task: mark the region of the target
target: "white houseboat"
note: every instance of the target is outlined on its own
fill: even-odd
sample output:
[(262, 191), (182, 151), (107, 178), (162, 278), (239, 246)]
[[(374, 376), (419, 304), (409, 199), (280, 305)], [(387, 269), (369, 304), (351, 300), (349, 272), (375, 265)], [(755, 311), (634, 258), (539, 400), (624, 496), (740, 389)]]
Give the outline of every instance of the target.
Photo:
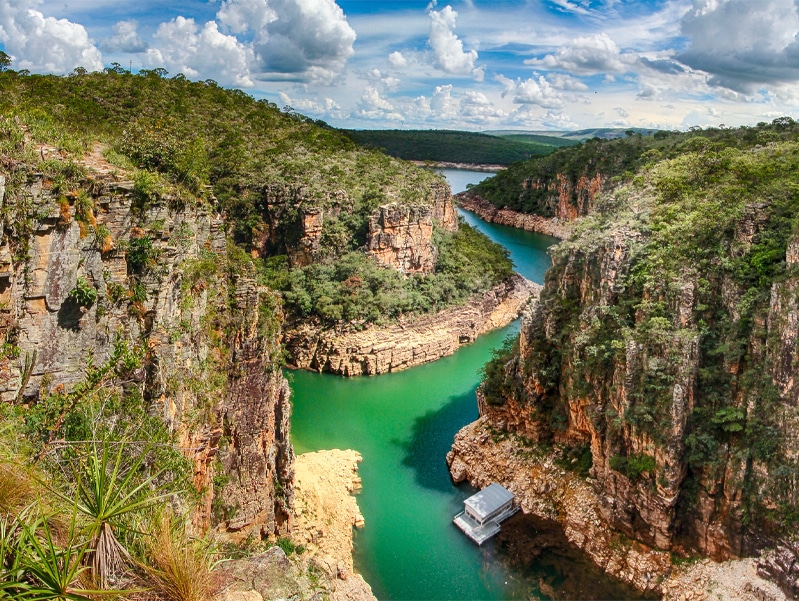
[(500, 523), (507, 519), (518, 511), (519, 507), (514, 504), (514, 495), (509, 491), (497, 483), (494, 483), (464, 501), (464, 511), (455, 516), (454, 523), (472, 540), (479, 545), (500, 531)]

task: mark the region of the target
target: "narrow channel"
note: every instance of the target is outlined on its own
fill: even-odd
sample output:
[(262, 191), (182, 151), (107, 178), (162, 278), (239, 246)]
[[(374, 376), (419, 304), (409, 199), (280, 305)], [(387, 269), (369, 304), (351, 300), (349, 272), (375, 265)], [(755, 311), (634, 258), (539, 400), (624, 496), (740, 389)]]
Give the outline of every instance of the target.
[[(572, 577), (571, 572), (584, 570), (582, 565), (540, 560), (517, 562), (493, 540), (478, 548), (451, 524), (453, 515), (462, 509), (462, 501), (475, 491), (467, 485), (453, 486), (444, 460), (457, 430), (478, 417), (474, 392), (479, 382), (479, 370), (506, 336), (518, 332), (518, 322), (484, 336), (451, 356), (404, 372), (352, 379), (308, 372), (292, 372), (289, 376), (293, 392), (292, 438), (297, 453), (334, 448), (355, 449), (363, 455), (360, 471), (364, 487), (357, 499), (367, 525), (355, 535), (355, 564), (380, 600), (539, 599), (553, 598), (547, 583)], [(550, 262), (546, 250), (556, 239), (483, 222), (468, 213), (463, 218), (509, 249), (519, 273), (541, 284)], [(455, 192), (488, 176), (484, 173), (444, 170)]]

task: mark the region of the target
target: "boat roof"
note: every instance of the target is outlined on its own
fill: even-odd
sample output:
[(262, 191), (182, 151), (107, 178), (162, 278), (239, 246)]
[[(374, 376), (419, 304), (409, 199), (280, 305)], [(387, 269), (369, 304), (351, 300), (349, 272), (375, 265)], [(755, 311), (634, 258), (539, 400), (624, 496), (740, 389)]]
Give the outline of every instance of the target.
[(492, 484), (464, 501), (464, 504), (470, 508), (474, 513), (482, 519), (490, 515), (504, 505), (509, 501), (513, 500), (514, 495), (502, 486), (496, 483)]

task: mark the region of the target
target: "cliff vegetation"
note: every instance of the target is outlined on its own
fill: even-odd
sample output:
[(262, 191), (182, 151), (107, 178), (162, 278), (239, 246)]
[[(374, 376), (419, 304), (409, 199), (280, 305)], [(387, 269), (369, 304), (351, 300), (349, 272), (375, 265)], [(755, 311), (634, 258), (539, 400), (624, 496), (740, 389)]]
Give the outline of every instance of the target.
[(594, 137), (577, 146), (559, 149), (546, 157), (533, 157), (526, 161), (512, 164), (507, 169), (471, 188), (470, 192), (481, 197), (500, 209), (506, 208), (547, 218), (556, 217), (562, 221), (569, 221), (592, 212), (594, 199), (599, 192), (606, 192), (631, 179), (638, 169), (657, 161), (676, 157), (703, 148), (718, 150), (725, 148), (747, 149), (781, 140), (794, 139), (797, 132), (797, 125), (789, 116), (751, 127), (729, 128), (722, 125), (717, 128), (692, 128), (686, 132), (657, 131), (648, 136), (630, 129), (625, 136), (613, 139)]
[[(635, 138), (609, 143), (595, 141), (568, 152), (574, 166), (591, 156), (606, 174), (638, 166), (635, 174), (622, 175), (612, 193), (597, 196), (589, 216), (577, 222), (573, 236), (556, 248), (540, 302), (524, 325), (517, 351), (506, 347), (485, 369), (482, 406), (489, 420), (541, 444), (556, 444), (563, 450), (566, 465), (576, 465), (590, 451), (588, 466), (601, 500), (603, 518), (614, 530), (654, 548), (684, 555), (701, 554), (719, 559), (751, 554), (796, 530), (799, 517), (796, 369), (799, 261), (799, 147), (796, 123), (786, 118), (757, 127), (660, 137), (656, 143)], [(589, 161), (577, 171), (599, 167)]]

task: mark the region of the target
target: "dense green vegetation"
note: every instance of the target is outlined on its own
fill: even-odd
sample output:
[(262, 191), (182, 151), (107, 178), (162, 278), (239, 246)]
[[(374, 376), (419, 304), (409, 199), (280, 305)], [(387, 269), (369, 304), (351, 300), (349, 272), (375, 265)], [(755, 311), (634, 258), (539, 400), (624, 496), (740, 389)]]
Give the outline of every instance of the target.
[[(375, 152), (361, 150), (345, 135), (296, 113), (283, 113), (268, 101), (258, 101), (237, 90), (224, 90), (211, 81), (193, 83), (181, 75), (166, 80), (162, 70), (144, 71), (134, 76), (119, 68), (108, 68), (104, 73), (76, 74), (69, 77), (21, 75), (11, 71), (0, 72), (0, 114), (21, 118), (36, 139), (73, 153), (87, 151), (97, 140), (110, 146), (117, 155), (126, 157), (137, 167), (159, 175), (193, 194), (203, 194), (209, 184), (221, 208), (229, 213), (235, 224), (237, 241), (249, 245), (260, 217), (259, 203), (264, 201), (264, 189), (279, 190), (295, 200), (318, 206), (329, 205), (333, 193), (344, 189), (354, 204), (363, 198), (425, 203), (425, 186), (437, 176)], [(159, 179), (145, 173), (137, 178), (137, 190), (143, 202), (159, 192)]]
[(388, 323), (403, 314), (417, 314), (435, 311), (464, 302), (474, 293), (490, 288), (512, 274), (512, 265), (504, 248), (492, 242), (462, 221), (456, 233), (440, 229), (435, 232), (434, 240), (439, 252), (435, 271), (430, 274), (413, 274), (407, 277), (392, 269), (382, 268), (362, 253), (353, 251), (332, 260), (317, 262), (307, 267), (288, 269), (286, 256), (277, 256), (266, 261), (265, 283), (283, 292), (286, 305), (296, 316), (307, 317), (313, 315), (330, 324), (342, 321), (361, 326), (369, 322)]
[[(795, 135), (794, 127), (790, 119), (776, 119), (771, 124), (761, 123), (757, 127), (693, 129), (688, 132), (659, 131), (650, 136), (643, 136), (631, 130), (625, 137), (609, 140), (595, 137), (576, 147), (563, 148), (545, 157), (534, 157), (523, 163), (515, 163), (506, 170), (472, 188), (472, 190), (496, 206), (549, 217), (553, 216), (558, 205), (560, 182), (565, 181), (574, 189), (582, 177), (592, 179), (598, 174), (603, 178), (604, 190), (629, 180), (638, 169), (659, 160), (677, 157), (700, 149), (736, 148), (744, 149), (783, 139), (792, 139)], [(586, 211), (574, 191), (570, 202), (582, 215)]]
[[(269, 270), (282, 269), (284, 273), (268, 280), (286, 293), (287, 307), (303, 316), (315, 314), (324, 319), (367, 320), (393, 318), (403, 312), (434, 310), (465, 300), (463, 295), (487, 288), (497, 281), (496, 273), (509, 273), (510, 261), (501, 257), (484, 236), (468, 231), (453, 237), (442, 232), (437, 235), (442, 261), (435, 275), (406, 281), (391, 270), (377, 266), (359, 252), (366, 241), (368, 216), (384, 203), (430, 204), (430, 185), (441, 180), (438, 175), (375, 151), (361, 149), (346, 135), (293, 112), (283, 113), (268, 101), (257, 101), (238, 90), (224, 90), (211, 81), (191, 82), (181, 75), (168, 79), (162, 69), (131, 75), (117, 66), (102, 73), (76, 73), (68, 77), (29, 75), (10, 71), (0, 72), (0, 116), (19, 121), (35, 140), (48, 144), (75, 160), (101, 141), (107, 159), (133, 173), (137, 210), (144, 215), (148, 206), (166, 197), (176, 206), (204, 198), (227, 216), (228, 234), (244, 249), (275, 257)], [(299, 239), (302, 213), (308, 207), (327, 209), (317, 264), (303, 270), (288, 271), (288, 263), (280, 260)], [(150, 233), (124, 241), (129, 270), (136, 274), (154, 262)], [(17, 139), (19, 131), (7, 120), (6, 137), (0, 139), (5, 156), (27, 163), (41, 163), (33, 147)], [(56, 180), (78, 182), (84, 175), (83, 168), (69, 161), (45, 161), (39, 168)], [(95, 222), (89, 207), (77, 213), (102, 243), (107, 233)], [(339, 285), (353, 276), (369, 279), (369, 287), (357, 295)], [(485, 253), (496, 268), (478, 276), (470, 258)], [(304, 285), (302, 279), (319, 277), (321, 283)], [(272, 233), (265, 243), (261, 237), (265, 229)], [(344, 301), (343, 296), (354, 296), (357, 302)], [(10, 190), (20, 182), (9, 181)]]
[(579, 144), (578, 140), (536, 134), (524, 133), (504, 133), (500, 134), (492, 134), (499, 137), (514, 141), (529, 143), (540, 144), (557, 148), (574, 146)]
[(574, 144), (570, 142), (554, 144), (525, 137), (518, 138), (500, 137), (473, 132), (442, 130), (346, 130), (347, 135), (363, 147), (381, 149), (391, 156), (409, 160), (479, 164), (505, 165), (531, 157), (549, 154), (557, 146)]

